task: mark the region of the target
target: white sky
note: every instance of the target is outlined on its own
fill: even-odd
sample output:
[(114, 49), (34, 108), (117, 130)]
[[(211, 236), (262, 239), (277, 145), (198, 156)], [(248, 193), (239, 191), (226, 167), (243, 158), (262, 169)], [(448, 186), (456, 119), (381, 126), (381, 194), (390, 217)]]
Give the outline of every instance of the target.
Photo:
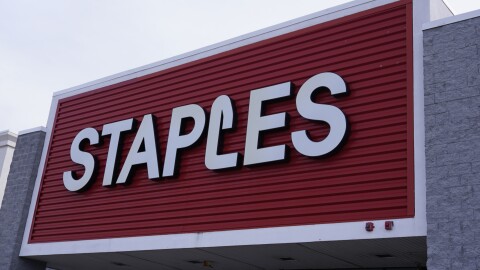
[[(123, 71), (154, 62), (231, 38), (279, 23), (344, 3), (350, 0), (236, 0), (42, 0), (0, 0), (0, 131), (7, 129), (16, 132), (46, 124), (53, 92), (58, 91)], [(455, 13), (461, 13), (475, 9), (480, 9), (480, 0), (447, 0)]]

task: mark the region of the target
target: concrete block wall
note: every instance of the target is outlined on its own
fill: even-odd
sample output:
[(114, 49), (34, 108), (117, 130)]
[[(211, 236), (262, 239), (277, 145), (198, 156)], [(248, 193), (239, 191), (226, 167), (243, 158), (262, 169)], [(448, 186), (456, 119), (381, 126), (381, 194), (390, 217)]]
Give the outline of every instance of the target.
[(45, 131), (35, 131), (18, 136), (15, 152), (14, 152), (3, 200), (3, 206), (0, 210), (0, 270), (24, 270), (45, 269), (45, 263), (26, 259), (19, 257), (25, 226), (38, 169), (45, 137)]
[(471, 270), (480, 269), (480, 70), (480, 17), (478, 17), (430, 29), (424, 31), (424, 58), (426, 153), (427, 191), (427, 215), (428, 231), (427, 235), (428, 257), (428, 270), (453, 269)]

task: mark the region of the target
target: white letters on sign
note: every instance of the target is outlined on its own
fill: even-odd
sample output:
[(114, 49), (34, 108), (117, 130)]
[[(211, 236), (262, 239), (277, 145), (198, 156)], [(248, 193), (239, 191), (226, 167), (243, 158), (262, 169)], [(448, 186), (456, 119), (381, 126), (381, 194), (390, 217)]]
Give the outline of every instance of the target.
[(82, 177), (78, 179), (74, 179), (75, 172), (69, 171), (63, 173), (63, 181), (66, 188), (71, 191), (79, 191), (86, 187), (89, 183), (95, 169), (96, 165), (95, 159), (92, 154), (80, 150), (80, 145), (83, 140), (89, 140), (90, 145), (95, 145), (99, 143), (99, 134), (95, 129), (91, 128), (86, 128), (79, 132), (72, 143), (70, 154), (72, 161), (85, 167), (84, 173)]
[[(164, 177), (173, 176), (176, 170), (176, 160), (179, 149), (185, 148), (193, 145), (201, 136), (205, 127), (206, 119), (204, 110), (198, 105), (193, 104), (175, 108), (174, 108), (172, 112), (170, 127), (168, 138), (163, 175)], [(187, 118), (191, 118), (194, 119), (194, 125), (193, 129), (190, 133), (183, 135), (179, 134), (181, 133), (182, 121)]]
[(206, 146), (205, 161), (206, 167), (211, 170), (216, 170), (235, 167), (237, 166), (238, 158), (238, 153), (219, 154), (219, 147), (222, 141), (220, 137), (220, 130), (232, 129), (235, 121), (233, 107), (231, 99), (227, 95), (223, 95), (216, 98), (212, 105), (210, 116), (209, 126)]
[[(212, 105), (208, 122), (203, 108), (196, 104), (185, 105), (173, 109), (170, 124), (162, 173), (162, 177), (171, 177), (177, 175), (179, 151), (184, 150), (199, 141), (203, 134), (207, 131), (205, 158), (205, 166), (211, 170), (219, 170), (238, 166), (240, 153), (222, 153), (222, 132), (231, 129), (235, 126), (236, 118), (233, 101), (226, 94), (216, 98)], [(347, 93), (347, 88), (343, 79), (338, 74), (326, 72), (313, 76), (302, 85), (296, 97), (296, 107), (299, 114), (309, 120), (325, 122), (331, 127), (328, 134), (322, 141), (311, 141), (307, 129), (291, 132), (292, 145), (300, 153), (309, 157), (318, 157), (326, 155), (338, 148), (345, 139), (347, 131), (347, 117), (338, 107), (313, 102), (312, 97), (315, 91), (324, 89), (334, 96)], [(134, 166), (146, 165), (149, 179), (158, 179), (160, 175), (160, 160), (157, 150), (157, 139), (155, 135), (155, 120), (150, 113), (143, 117), (122, 168), (116, 168), (117, 158), (120, 154), (121, 148), (119, 148), (122, 133), (132, 131), (134, 124), (134, 118), (105, 124), (101, 136), (110, 136), (110, 140), (103, 179), (103, 186), (127, 183)], [(287, 145), (262, 146), (261, 133), (288, 127), (288, 116), (286, 112), (264, 115), (262, 108), (265, 102), (271, 102), (291, 96), (292, 82), (287, 82), (251, 91), (243, 161), (246, 166), (284, 160), (287, 158)], [(94, 128), (85, 128), (78, 133), (72, 143), (70, 153), (72, 161), (85, 167), (83, 176), (77, 179), (74, 171), (63, 172), (63, 181), (66, 188), (71, 191), (80, 191), (85, 189), (92, 180), (97, 164), (94, 155), (81, 149), (83, 141), (88, 140), (90, 145), (100, 144), (100, 134)], [(193, 129), (185, 135), (182, 127), (186, 119), (193, 119)], [(115, 180), (114, 173), (116, 169), (121, 171)]]
[[(147, 164), (148, 178), (151, 179), (159, 178), (159, 173), (158, 162), (155, 138), (154, 133), (155, 133), (152, 115), (150, 114), (144, 116), (126, 159), (118, 178), (117, 183), (126, 183), (127, 179), (129, 175), (133, 165)], [(143, 141), (144, 146), (144, 150), (140, 151), (141, 146)]]
[(113, 174), (116, 161), (118, 153), (118, 148), (120, 140), (120, 133), (122, 132), (131, 130), (133, 126), (133, 118), (125, 120), (107, 124), (103, 126), (102, 136), (110, 135), (110, 144), (108, 152), (103, 181), (103, 186), (109, 186), (113, 184)]
[(281, 145), (259, 148), (260, 139), (259, 139), (260, 131), (264, 131), (284, 127), (286, 124), (286, 112), (270, 115), (262, 116), (262, 103), (268, 100), (272, 100), (287, 97), (291, 95), (291, 82), (284, 83), (251, 91), (249, 108), (245, 150), (244, 165), (249, 165), (281, 160), (285, 159), (286, 145)]
[(318, 104), (312, 102), (311, 97), (313, 92), (318, 89), (324, 87), (330, 90), (332, 95), (343, 94), (347, 92), (346, 84), (341, 77), (333, 73), (321, 73), (311, 78), (304, 83), (297, 94), (296, 105), (298, 112), (302, 117), (313, 120), (323, 121), (329, 124), (330, 128), (330, 132), (324, 140), (317, 142), (310, 141), (306, 130), (293, 132), (291, 135), (293, 145), (297, 151), (304, 155), (312, 157), (316, 157), (325, 155), (331, 152), (339, 146), (345, 136), (347, 128), (347, 119), (340, 109), (332, 105)]

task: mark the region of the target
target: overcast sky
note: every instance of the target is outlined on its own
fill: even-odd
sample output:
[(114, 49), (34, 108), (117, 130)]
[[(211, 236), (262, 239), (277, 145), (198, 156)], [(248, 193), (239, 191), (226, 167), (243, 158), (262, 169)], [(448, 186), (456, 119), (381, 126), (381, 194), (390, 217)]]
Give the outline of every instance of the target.
[[(347, 2), (346, 0), (190, 0), (0, 0), (0, 131), (7, 129), (16, 132), (46, 124), (53, 92), (65, 89), (116, 73), (154, 62), (260, 29)], [(480, 8), (479, 0), (447, 0), (455, 13), (461, 13)]]

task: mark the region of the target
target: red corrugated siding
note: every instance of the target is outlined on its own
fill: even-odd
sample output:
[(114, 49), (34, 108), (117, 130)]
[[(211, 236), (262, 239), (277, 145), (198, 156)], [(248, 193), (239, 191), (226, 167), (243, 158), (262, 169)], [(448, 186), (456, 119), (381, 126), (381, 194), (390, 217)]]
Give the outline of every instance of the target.
[[(413, 211), (412, 146), (411, 113), (411, 56), (410, 6), (402, 1), (237, 49), (146, 76), (60, 100), (30, 238), (31, 243), (236, 229), (326, 223), (412, 216)], [(225, 152), (243, 152), (250, 90), (289, 81), (293, 81), (295, 94), (305, 80), (314, 75), (326, 71), (338, 73), (347, 82), (350, 92), (348, 96), (336, 99), (324, 93), (318, 95), (315, 101), (336, 105), (347, 115), (351, 128), (347, 141), (338, 153), (326, 158), (312, 159), (299, 154), (290, 143), (290, 132), (307, 128), (318, 141), (326, 134), (326, 126), (300, 118), (296, 110), (294, 97), (268, 105), (266, 114), (287, 111), (291, 118), (289, 129), (276, 131), (266, 136), (264, 145), (286, 144), (291, 148), (289, 161), (284, 164), (268, 164), (219, 172), (209, 171), (204, 164), (205, 137), (200, 145), (182, 152), (179, 177), (152, 181), (147, 179), (145, 167), (139, 166), (130, 184), (106, 188), (101, 186), (109, 138), (105, 138), (102, 147), (88, 147), (100, 161), (98, 176), (91, 188), (81, 193), (68, 192), (62, 184), (63, 171), (83, 169), (69, 160), (69, 149), (74, 137), (82, 128), (93, 127), (100, 131), (104, 124), (133, 117), (139, 120), (148, 113), (155, 114), (160, 156), (164, 156), (171, 111), (174, 107), (195, 103), (209, 111), (212, 101), (221, 94), (227, 94), (235, 101), (238, 117), (237, 130), (225, 135)], [(123, 161), (135, 134), (124, 136)]]

